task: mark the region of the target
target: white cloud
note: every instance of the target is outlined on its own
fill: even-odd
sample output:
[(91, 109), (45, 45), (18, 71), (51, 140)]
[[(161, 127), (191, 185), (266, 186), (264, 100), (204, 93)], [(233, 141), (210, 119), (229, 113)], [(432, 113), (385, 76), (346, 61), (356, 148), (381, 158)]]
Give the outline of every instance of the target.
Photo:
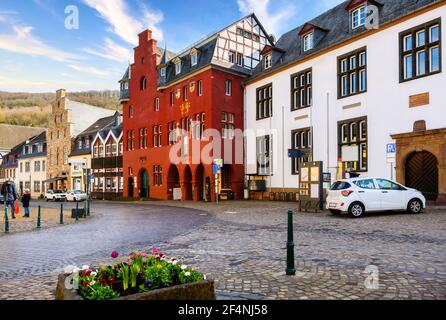
[(104, 38), (104, 45), (98, 49), (86, 48), (82, 49), (83, 52), (103, 58), (114, 61), (121, 62), (127, 62), (133, 60), (133, 55), (132, 51), (124, 47), (119, 45), (109, 38)]
[(274, 4), (276, 6), (269, 6), (273, 2), (270, 0), (237, 0), (239, 10), (243, 15), (247, 15), (254, 12), (264, 26), (267, 32), (271, 33), (277, 36), (280, 32), (285, 31), (281, 29), (286, 26), (286, 21), (293, 17), (296, 13), (297, 9), (295, 5), (291, 3), (282, 3), (279, 7), (275, 1)]
[(93, 67), (88, 67), (71, 64), (69, 67), (77, 71), (94, 75), (99, 76), (107, 76), (111, 73), (110, 72)]
[(30, 26), (13, 25), (13, 33), (9, 34), (0, 34), (0, 49), (12, 52), (33, 56), (46, 57), (55, 61), (66, 62), (77, 60), (79, 60), (79, 57), (67, 52), (60, 50), (45, 43), (37, 37), (32, 34), (33, 28)]
[(161, 29), (158, 25), (163, 21), (163, 17), (162, 13), (149, 10), (145, 5), (142, 9), (143, 17), (138, 18), (130, 14), (128, 8), (123, 0), (83, 0), (85, 4), (96, 10), (104, 20), (106, 20), (110, 25), (111, 31), (125, 41), (135, 46), (138, 44), (138, 40), (137, 35), (148, 28), (152, 30), (154, 38), (159, 41), (163, 41), (163, 33)]

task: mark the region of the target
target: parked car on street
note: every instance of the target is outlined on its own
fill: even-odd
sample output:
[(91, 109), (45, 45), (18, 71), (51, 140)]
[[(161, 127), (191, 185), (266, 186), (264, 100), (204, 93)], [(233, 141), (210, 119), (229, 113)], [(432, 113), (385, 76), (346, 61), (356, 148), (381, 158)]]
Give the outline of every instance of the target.
[(61, 201), (66, 201), (66, 193), (60, 190), (48, 190), (45, 195), (45, 199), (47, 202), (50, 201), (56, 201), (54, 202)]
[(77, 202), (81, 201), (85, 201), (87, 198), (87, 194), (82, 192), (78, 190), (74, 190), (67, 192), (67, 193), (66, 197), (67, 201)]
[(426, 199), (420, 191), (406, 187), (396, 182), (381, 178), (356, 178), (352, 179), (347, 179), (335, 182), (328, 192), (327, 202), (326, 207), (332, 214), (337, 215), (342, 213), (346, 213), (355, 218), (362, 217), (366, 212), (387, 211), (406, 211), (410, 213), (417, 214), (421, 213), (426, 207)]

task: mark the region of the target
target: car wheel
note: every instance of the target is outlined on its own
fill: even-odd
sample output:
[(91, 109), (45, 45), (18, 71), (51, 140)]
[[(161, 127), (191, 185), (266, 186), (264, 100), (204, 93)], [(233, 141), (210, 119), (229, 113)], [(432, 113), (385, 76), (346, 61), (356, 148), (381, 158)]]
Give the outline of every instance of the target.
[(359, 218), (363, 216), (365, 212), (365, 208), (363, 204), (358, 202), (354, 202), (356, 203), (351, 204), (348, 211), (351, 217), (352, 216), (354, 218)]
[(337, 216), (341, 214), (342, 213), (338, 210), (335, 210), (331, 209), (329, 210), (331, 214)]
[(421, 201), (417, 199), (413, 199), (409, 202), (408, 207), (408, 209), (407, 209), (409, 213), (415, 214), (419, 214), (422, 212), (423, 206)]

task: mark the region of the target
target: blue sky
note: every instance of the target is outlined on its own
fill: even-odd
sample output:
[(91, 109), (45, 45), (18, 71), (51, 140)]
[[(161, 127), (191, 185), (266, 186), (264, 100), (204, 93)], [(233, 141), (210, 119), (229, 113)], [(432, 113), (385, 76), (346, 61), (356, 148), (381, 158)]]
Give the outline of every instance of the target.
[[(341, 0), (161, 0), (0, 0), (0, 91), (47, 92), (62, 88), (72, 91), (118, 89), (117, 83), (132, 57), (132, 49), (137, 43), (137, 34), (146, 28), (152, 29), (160, 47), (167, 45), (169, 50), (178, 52), (215, 31), (252, 12), (256, 13), (268, 32), (278, 36), (343, 1)], [(79, 29), (65, 29), (66, 12), (67, 6), (75, 6), (79, 13)]]

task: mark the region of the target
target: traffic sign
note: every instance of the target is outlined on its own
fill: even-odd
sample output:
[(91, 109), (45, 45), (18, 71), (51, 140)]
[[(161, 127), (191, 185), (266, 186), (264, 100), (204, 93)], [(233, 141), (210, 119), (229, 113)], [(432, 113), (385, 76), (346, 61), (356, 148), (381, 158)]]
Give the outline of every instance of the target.
[(396, 153), (396, 144), (394, 143), (390, 144), (387, 144), (386, 149), (387, 154), (392, 154)]

